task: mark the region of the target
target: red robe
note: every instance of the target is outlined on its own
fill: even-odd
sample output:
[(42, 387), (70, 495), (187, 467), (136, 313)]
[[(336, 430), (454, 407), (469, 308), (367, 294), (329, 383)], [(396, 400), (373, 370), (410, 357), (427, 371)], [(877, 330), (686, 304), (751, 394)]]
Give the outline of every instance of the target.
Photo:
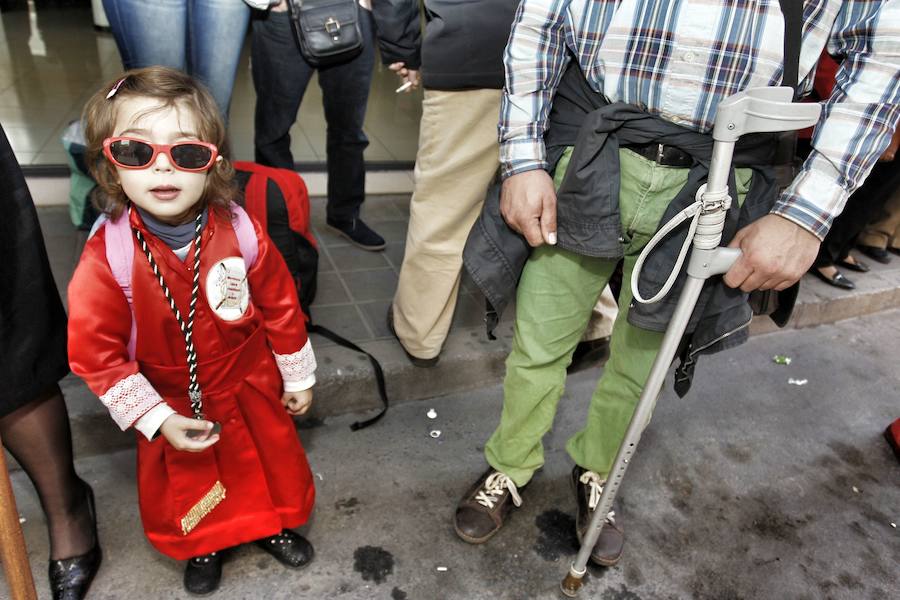
[[(176, 559), (185, 559), (273, 535), (306, 522), (314, 503), (315, 490), (309, 467), (292, 420), (280, 403), (284, 382), (279, 367), (285, 357), (297, 359), (307, 346), (307, 336), (294, 285), (284, 261), (266, 234), (253, 222), (259, 245), (258, 258), (245, 277), (251, 297), (241, 317), (225, 320), (210, 307), (206, 290), (210, 269), (222, 270), (221, 259), (242, 260), (238, 241), (227, 215), (212, 213), (202, 233), (200, 290), (193, 329), (205, 417), (222, 425), (221, 440), (201, 453), (178, 451), (161, 435), (152, 442), (138, 434), (137, 470), (141, 517), (149, 541), (161, 552)], [(137, 326), (135, 360), (130, 360), (127, 348), (133, 319), (126, 297), (109, 268), (102, 227), (87, 243), (69, 287), (69, 357), (71, 367), (105, 403), (122, 429), (131, 425), (162, 400), (183, 416), (192, 416), (187, 394), (188, 376), (184, 338), (142, 251), (135, 245), (132, 282), (134, 315)], [(177, 305), (186, 319), (192, 284), (193, 248), (183, 262), (162, 242), (148, 232), (135, 211), (130, 220), (143, 232)], [(193, 508), (218, 482), (224, 487), (224, 499), (190, 528), (183, 521)]]

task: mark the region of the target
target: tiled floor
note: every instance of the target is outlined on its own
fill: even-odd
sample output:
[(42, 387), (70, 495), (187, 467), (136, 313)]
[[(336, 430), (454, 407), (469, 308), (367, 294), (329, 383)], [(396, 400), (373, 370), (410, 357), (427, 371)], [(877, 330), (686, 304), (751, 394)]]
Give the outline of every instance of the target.
[[(320, 245), (319, 273), (316, 300), (312, 308), (313, 316), (316, 321), (357, 342), (391, 338), (386, 323), (386, 315), (395, 291), (404, 250), (409, 207), (409, 195), (392, 196), (369, 196), (363, 208), (362, 217), (385, 238), (388, 244), (384, 252), (365, 252), (348, 243), (325, 226), (324, 199), (312, 199), (312, 220), (313, 230)], [(483, 327), (483, 298), (465, 274), (453, 324), (454, 329)], [(323, 339), (317, 345), (329, 343)]]
[[(0, 13), (0, 120), (22, 165), (62, 165), (66, 160), (60, 140), (61, 133), (68, 123), (79, 116), (84, 102), (101, 84), (121, 73), (121, 63), (111, 34), (94, 31), (89, 1), (83, 0), (80, 7), (48, 7), (42, 2), (34, 12), (15, 10)], [(417, 146), (421, 99), (421, 92), (398, 95), (394, 93), (397, 83), (395, 75), (378, 63), (375, 68), (365, 127), (370, 143), (365, 155), (368, 162), (414, 161)], [(325, 124), (320, 90), (315, 80), (309, 86), (296, 123), (291, 132), (293, 154), (297, 162), (325, 162)], [(248, 46), (245, 42), (231, 106), (230, 129), (235, 156), (239, 159), (253, 159), (253, 115), (255, 96), (251, 81)]]

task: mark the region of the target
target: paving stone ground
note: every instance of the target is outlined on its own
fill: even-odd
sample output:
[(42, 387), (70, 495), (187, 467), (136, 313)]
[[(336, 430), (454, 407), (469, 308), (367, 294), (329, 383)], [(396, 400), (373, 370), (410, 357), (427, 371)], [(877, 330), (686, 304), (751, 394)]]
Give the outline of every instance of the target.
[[(891, 525), (900, 522), (900, 465), (880, 434), (899, 413), (897, 356), (900, 351), (900, 311), (891, 311), (830, 325), (759, 335), (737, 350), (703, 359), (698, 368), (696, 385), (687, 399), (678, 399), (667, 386), (623, 483), (618, 514), (629, 541), (619, 567), (592, 570), (582, 597), (609, 600), (701, 599), (884, 600), (899, 598), (900, 531)], [(551, 599), (575, 551), (573, 498), (567, 480), (572, 465), (564, 450), (565, 440), (580, 427), (598, 372), (586, 372), (571, 378), (552, 431), (545, 437), (546, 463), (523, 494), (524, 506), (512, 514), (507, 527), (484, 546), (469, 546), (454, 536), (451, 519), (457, 499), (484, 467), (482, 447), (498, 419), (502, 395), (498, 385), (396, 406), (380, 424), (355, 433), (347, 426), (361, 415), (349, 414), (311, 422), (300, 432), (316, 477), (317, 507), (305, 532), (318, 551), (314, 563), (304, 571), (291, 572), (254, 547), (242, 547), (229, 556), (218, 598), (253, 599), (440, 600)], [(90, 596), (93, 600), (187, 598), (181, 587), (182, 564), (159, 555), (145, 542), (137, 515), (133, 449), (79, 458), (76, 468), (95, 488), (105, 560)], [(40, 598), (46, 598), (46, 529), (38, 500), (21, 470), (12, 476)], [(774, 353), (793, 357), (790, 366), (775, 365)], [(805, 386), (789, 385), (788, 378), (808, 379)], [(438, 413), (433, 421), (425, 415), (430, 407)]]

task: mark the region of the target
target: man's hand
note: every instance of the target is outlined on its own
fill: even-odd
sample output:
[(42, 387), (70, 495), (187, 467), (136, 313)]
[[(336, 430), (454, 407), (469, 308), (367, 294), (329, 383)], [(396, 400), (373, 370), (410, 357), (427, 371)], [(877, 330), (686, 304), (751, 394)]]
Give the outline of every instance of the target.
[(725, 275), (724, 281), (729, 287), (738, 288), (745, 292), (773, 289), (780, 291), (792, 285), (810, 268), (816, 258), (820, 244), (817, 237), (799, 225), (777, 215), (769, 214), (738, 231), (728, 246), (740, 248), (742, 255)]
[(312, 388), (297, 392), (285, 392), (281, 401), (287, 412), (293, 416), (300, 416), (305, 414), (311, 406), (313, 395)]
[[(201, 452), (216, 443), (220, 438), (219, 434), (208, 435), (214, 424), (209, 421), (190, 418), (177, 414), (171, 414), (160, 427), (160, 432), (173, 447), (180, 451)], [(193, 438), (187, 437), (187, 432), (191, 430), (198, 430), (206, 432), (206, 435)]]
[(546, 243), (555, 246), (557, 239), (556, 208), (556, 195), (552, 179), (546, 171), (539, 169), (515, 174), (506, 179), (502, 184), (500, 204), (502, 216), (511, 228), (524, 236), (532, 248)]
[(400, 80), (401, 87), (407, 83), (411, 84), (401, 93), (409, 93), (413, 90), (418, 88), (420, 82), (419, 71), (414, 69), (408, 69), (403, 62), (391, 63), (388, 68), (396, 73)]

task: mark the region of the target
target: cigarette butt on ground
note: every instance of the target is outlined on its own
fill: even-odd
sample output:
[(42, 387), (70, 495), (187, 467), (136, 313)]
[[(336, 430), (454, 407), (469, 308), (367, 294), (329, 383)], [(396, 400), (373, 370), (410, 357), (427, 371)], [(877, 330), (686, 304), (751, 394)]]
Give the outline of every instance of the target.
[(408, 81), (402, 85), (395, 90), (395, 93), (400, 93), (408, 89), (413, 86), (412, 82)]

